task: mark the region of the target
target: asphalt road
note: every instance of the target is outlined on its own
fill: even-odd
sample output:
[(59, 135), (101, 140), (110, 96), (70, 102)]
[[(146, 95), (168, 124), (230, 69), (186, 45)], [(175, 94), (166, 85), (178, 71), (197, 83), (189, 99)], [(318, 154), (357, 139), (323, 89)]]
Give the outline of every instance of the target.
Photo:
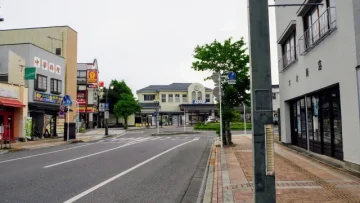
[[(207, 132), (192, 135), (150, 136), (150, 134), (156, 132), (155, 128), (146, 130), (132, 131), (119, 136), (104, 139), (90, 143), (71, 144), (67, 145), (19, 152), (0, 155), (0, 202), (49, 202), (53, 203), (62, 202), (111, 203), (116, 202), (130, 203), (134, 202), (175, 203), (196, 202), (203, 177), (214, 135)], [(164, 131), (181, 130), (183, 129), (160, 129)]]

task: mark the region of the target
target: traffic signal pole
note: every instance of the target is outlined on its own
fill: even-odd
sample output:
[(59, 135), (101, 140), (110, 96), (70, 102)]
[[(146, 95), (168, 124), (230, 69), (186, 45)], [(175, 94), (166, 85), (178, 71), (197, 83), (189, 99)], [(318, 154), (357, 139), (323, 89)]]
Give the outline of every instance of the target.
[(249, 28), (249, 33), (250, 39), (249, 43), (251, 75), (251, 91), (252, 113), (253, 135), (253, 148), (254, 200), (255, 203), (276, 203), (275, 182), (275, 177), (274, 173), (267, 173), (266, 146), (265, 137), (266, 139), (265, 129), (265, 125), (272, 124), (272, 101), (271, 97), (272, 93), (271, 84), (271, 71), (270, 48), (269, 29), (268, 6), (268, 0), (248, 0)]

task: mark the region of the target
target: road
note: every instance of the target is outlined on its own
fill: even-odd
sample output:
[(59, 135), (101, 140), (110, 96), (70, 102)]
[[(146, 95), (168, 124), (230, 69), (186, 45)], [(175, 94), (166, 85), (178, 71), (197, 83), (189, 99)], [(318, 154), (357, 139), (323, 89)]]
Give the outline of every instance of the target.
[[(131, 131), (124, 134), (88, 143), (83, 143), (10, 153), (0, 155), (0, 202), (50, 202), (54, 203), (61, 202), (111, 203), (115, 202), (134, 203), (146, 202), (153, 203), (169, 203), (196, 202), (213, 140), (215, 135), (207, 132), (189, 135), (155, 136), (150, 136), (157, 130), (151, 129)], [(160, 129), (165, 132), (170, 129)]]

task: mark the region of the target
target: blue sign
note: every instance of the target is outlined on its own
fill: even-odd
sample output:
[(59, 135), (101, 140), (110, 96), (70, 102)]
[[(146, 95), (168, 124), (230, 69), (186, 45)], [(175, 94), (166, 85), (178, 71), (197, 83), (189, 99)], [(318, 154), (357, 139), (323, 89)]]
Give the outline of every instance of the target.
[(71, 97), (69, 95), (65, 95), (63, 98), (62, 104), (65, 106), (72, 106), (72, 104)]
[(105, 103), (105, 108), (104, 106), (105, 110), (109, 110), (109, 103)]
[(155, 112), (154, 111), (153, 116), (157, 116), (157, 112)]
[(236, 80), (236, 76), (235, 72), (229, 72), (228, 75), (228, 80)]

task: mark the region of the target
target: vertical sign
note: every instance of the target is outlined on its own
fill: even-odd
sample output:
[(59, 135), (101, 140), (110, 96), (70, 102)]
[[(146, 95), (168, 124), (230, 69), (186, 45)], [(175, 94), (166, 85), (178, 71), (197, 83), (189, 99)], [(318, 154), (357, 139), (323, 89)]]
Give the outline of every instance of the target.
[(49, 71), (53, 73), (55, 72), (55, 67), (54, 63), (49, 63)]
[(41, 64), (40, 58), (36, 57), (34, 57), (34, 67), (39, 68), (40, 68)]
[(44, 70), (48, 70), (48, 61), (44, 60), (42, 60), (42, 69)]
[(98, 79), (98, 77), (97, 70), (88, 70), (87, 77), (88, 84), (89, 83), (97, 83)]
[(57, 65), (56, 66), (56, 71), (55, 69), (56, 73), (56, 74), (60, 75), (61, 73), (61, 66)]

